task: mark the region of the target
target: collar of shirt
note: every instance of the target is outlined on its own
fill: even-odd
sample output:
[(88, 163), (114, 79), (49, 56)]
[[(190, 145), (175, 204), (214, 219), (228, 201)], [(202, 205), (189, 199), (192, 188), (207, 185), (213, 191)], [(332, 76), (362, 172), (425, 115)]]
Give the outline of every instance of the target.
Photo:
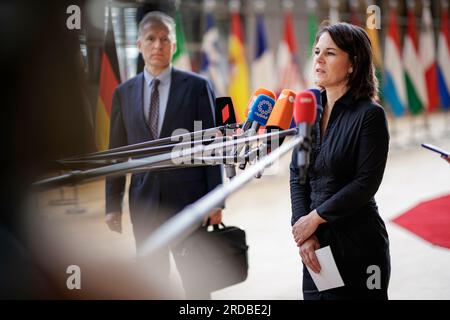
[(149, 113), (151, 96), (152, 85), (152, 81), (157, 78), (161, 81), (159, 87), (159, 106), (158, 129), (159, 136), (161, 133), (168, 101), (171, 81), (171, 76), (172, 66), (170, 65), (164, 70), (156, 77), (152, 76), (144, 67), (144, 77), (145, 81), (143, 93), (143, 108), (145, 120), (148, 122)]
[[(350, 92), (350, 90), (347, 90), (345, 94), (338, 99), (335, 103), (335, 106), (342, 105), (346, 107), (348, 107), (352, 106), (352, 96)], [(322, 107), (325, 107), (327, 100), (326, 90), (323, 90), (321, 93), (322, 103)]]
[(157, 76), (156, 77), (152, 75), (148, 72), (146, 68), (144, 68), (144, 77), (146, 82), (148, 86), (151, 86), (152, 85), (152, 81), (156, 78), (160, 80), (160, 84), (165, 85), (170, 81), (172, 66), (170, 63), (169, 66), (165, 69)]
[[(344, 110), (348, 110), (354, 108), (355, 104), (351, 102), (353, 101), (353, 99), (350, 90), (347, 91), (347, 92), (336, 101), (332, 111), (329, 117), (328, 123), (328, 127), (333, 125), (334, 121), (338, 115), (342, 113)], [(322, 103), (321, 108), (319, 108), (317, 116), (317, 122), (320, 123), (325, 106), (327, 102), (327, 100), (326, 89), (321, 92)]]

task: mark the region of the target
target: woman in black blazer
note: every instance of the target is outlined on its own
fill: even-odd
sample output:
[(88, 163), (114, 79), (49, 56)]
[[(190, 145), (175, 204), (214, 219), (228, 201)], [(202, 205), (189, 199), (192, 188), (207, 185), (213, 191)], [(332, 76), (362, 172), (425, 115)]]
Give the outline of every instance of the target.
[[(305, 185), (299, 183), (296, 156), (298, 152), (294, 152), (290, 170), (290, 181), (292, 212), (293, 236), (298, 246), (303, 265), (303, 299), (321, 300), (336, 299), (387, 299), (387, 292), (390, 274), (389, 240), (385, 225), (380, 216), (374, 197), (381, 183), (387, 159), (389, 140), (388, 126), (383, 108), (376, 102), (378, 94), (378, 85), (373, 64), (371, 42), (366, 32), (362, 28), (346, 23), (339, 23), (325, 26), (318, 32), (315, 43), (313, 72), (316, 85), (322, 89), (322, 107), (318, 107), (318, 116), (312, 131), (313, 141), (309, 170)], [(305, 266), (309, 266), (313, 272), (320, 272), (320, 265), (315, 254), (315, 250), (329, 245), (344, 282), (345, 286), (319, 292)]]

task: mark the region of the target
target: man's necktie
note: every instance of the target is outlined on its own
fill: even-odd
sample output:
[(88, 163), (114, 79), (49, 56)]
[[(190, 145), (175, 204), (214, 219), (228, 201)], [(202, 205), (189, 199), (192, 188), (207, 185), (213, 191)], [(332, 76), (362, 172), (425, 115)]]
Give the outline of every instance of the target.
[(159, 92), (158, 88), (160, 81), (159, 79), (153, 79), (153, 84), (150, 102), (149, 119), (149, 123), (150, 129), (154, 139), (158, 139), (158, 127), (159, 105)]

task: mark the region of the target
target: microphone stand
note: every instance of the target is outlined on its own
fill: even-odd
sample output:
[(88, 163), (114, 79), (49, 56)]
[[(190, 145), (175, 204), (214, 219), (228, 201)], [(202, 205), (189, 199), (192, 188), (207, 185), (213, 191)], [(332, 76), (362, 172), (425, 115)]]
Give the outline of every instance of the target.
[(197, 153), (203, 154), (209, 152), (222, 149), (224, 150), (233, 149), (235, 146), (259, 140), (265, 138), (277, 137), (291, 135), (297, 132), (297, 128), (293, 128), (282, 132), (273, 133), (234, 140), (235, 139), (224, 142), (214, 143), (207, 145), (200, 144), (192, 148), (177, 150), (144, 158), (134, 159), (124, 162), (117, 163), (102, 167), (83, 171), (76, 170), (66, 174), (38, 181), (32, 184), (32, 188), (36, 190), (46, 190), (68, 184), (75, 184), (95, 180), (107, 176), (116, 176), (123, 175), (133, 170), (148, 167), (154, 165), (160, 165), (168, 161), (172, 161), (176, 160), (182, 163), (184, 158), (190, 159)]
[(246, 184), (259, 172), (266, 167), (270, 165), (277, 159), (298, 145), (303, 143), (303, 136), (297, 135), (292, 140), (288, 141), (268, 155), (259, 160), (256, 164), (236, 177), (226, 184), (222, 184), (218, 186), (206, 195), (184, 209), (167, 221), (146, 239), (138, 252), (138, 257), (144, 257), (155, 253), (165, 246), (174, 245), (180, 242), (195, 230), (199, 224), (209, 213), (214, 208), (220, 205), (230, 195), (240, 189)]
[(186, 139), (190, 141), (197, 141), (199, 137), (201, 141), (204, 135), (212, 135), (218, 131), (222, 133), (229, 129), (233, 130), (240, 127), (240, 124), (231, 124), (197, 131), (154, 140), (144, 142), (120, 147), (98, 152), (96, 152), (84, 155), (75, 156), (67, 158), (60, 160), (65, 162), (70, 161), (81, 160), (102, 159), (101, 156), (105, 156), (114, 153), (139, 149), (168, 145), (179, 143)]

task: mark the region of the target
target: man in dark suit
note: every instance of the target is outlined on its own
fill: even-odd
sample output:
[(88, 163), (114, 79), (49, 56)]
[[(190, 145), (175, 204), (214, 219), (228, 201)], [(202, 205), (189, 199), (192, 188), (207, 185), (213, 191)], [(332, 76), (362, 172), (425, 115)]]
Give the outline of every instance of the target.
[[(110, 134), (110, 149), (169, 136), (177, 129), (183, 128), (194, 132), (194, 121), (201, 121), (203, 128), (214, 127), (214, 94), (208, 81), (200, 76), (175, 69), (169, 64), (176, 49), (175, 20), (163, 13), (154, 11), (148, 13), (139, 24), (139, 35), (137, 46), (145, 62), (144, 72), (120, 85), (114, 93), (111, 117)], [(137, 173), (132, 175), (129, 190), (129, 208), (137, 249), (151, 233), (169, 218), (222, 183), (222, 175), (220, 166), (208, 166), (153, 172)], [(106, 223), (112, 231), (121, 232), (122, 203), (125, 186), (125, 177), (106, 179)], [(197, 275), (183, 268), (184, 250), (182, 245), (171, 247), (188, 299), (210, 299), (210, 293), (201, 286), (201, 275)], [(168, 283), (170, 269), (169, 248), (160, 253), (157, 257), (153, 256), (145, 262), (154, 279)], [(221, 223), (221, 208), (216, 208), (210, 215), (211, 223), (216, 224)]]

